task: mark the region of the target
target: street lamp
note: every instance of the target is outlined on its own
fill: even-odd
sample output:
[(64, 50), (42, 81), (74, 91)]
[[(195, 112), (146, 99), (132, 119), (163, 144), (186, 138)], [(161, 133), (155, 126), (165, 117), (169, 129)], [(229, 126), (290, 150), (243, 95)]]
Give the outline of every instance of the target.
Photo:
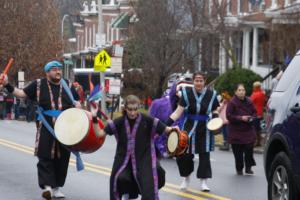
[(64, 51), (64, 47), (63, 49), (64, 45), (64, 37), (63, 39), (64, 33), (64, 22), (67, 17), (69, 17), (69, 15), (67, 14), (65, 14), (62, 19), (61, 26), (61, 33), (62, 47), (63, 53)]

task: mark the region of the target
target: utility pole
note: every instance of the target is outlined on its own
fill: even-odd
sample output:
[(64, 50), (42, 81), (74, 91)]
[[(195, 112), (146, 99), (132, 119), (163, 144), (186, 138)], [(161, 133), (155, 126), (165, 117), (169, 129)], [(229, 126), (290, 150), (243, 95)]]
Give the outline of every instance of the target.
[[(102, 36), (104, 28), (103, 25), (102, 7), (102, 0), (98, 0), (98, 35), (100, 41), (99, 45), (101, 49), (105, 41), (102, 41)], [(100, 85), (102, 89), (102, 92), (103, 96), (101, 100), (101, 109), (106, 115), (106, 100), (105, 83), (105, 77), (104, 72), (100, 72)]]

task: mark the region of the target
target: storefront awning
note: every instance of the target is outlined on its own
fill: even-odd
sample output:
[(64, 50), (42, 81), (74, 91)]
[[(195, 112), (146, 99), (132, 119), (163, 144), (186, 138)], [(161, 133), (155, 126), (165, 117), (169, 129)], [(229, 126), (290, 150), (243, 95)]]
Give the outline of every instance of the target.
[(111, 25), (112, 28), (128, 28), (130, 17), (128, 13), (129, 12), (124, 12), (126, 13), (121, 13), (113, 22)]

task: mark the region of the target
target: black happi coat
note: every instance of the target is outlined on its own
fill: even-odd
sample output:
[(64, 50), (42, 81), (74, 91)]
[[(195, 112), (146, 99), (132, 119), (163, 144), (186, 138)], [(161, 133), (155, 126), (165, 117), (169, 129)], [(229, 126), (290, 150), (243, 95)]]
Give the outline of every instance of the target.
[[(154, 141), (154, 137), (156, 133), (162, 134), (166, 126), (157, 119), (139, 113), (138, 117), (130, 127), (130, 120), (124, 116), (118, 118), (111, 123), (105, 128), (105, 132), (110, 135), (115, 135), (117, 142), (117, 147), (110, 179), (110, 200), (117, 200), (121, 198), (122, 194), (129, 193), (131, 198), (136, 198), (139, 192), (142, 196), (142, 200), (158, 200), (158, 189), (164, 185), (165, 172), (160, 166), (155, 154)], [(132, 182), (130, 191), (119, 191), (127, 185), (118, 185), (120, 176), (125, 169), (130, 171)]]
[[(206, 125), (209, 118), (208, 118), (212, 111), (216, 110), (219, 105), (215, 91), (210, 90), (205, 88), (203, 89), (202, 93), (197, 93), (194, 88), (187, 87), (182, 89), (182, 95), (178, 104), (185, 108), (184, 117), (183, 130), (187, 131), (190, 136), (190, 141), (189, 152), (194, 153), (203, 153), (212, 151), (214, 147), (214, 135), (207, 130)], [(193, 118), (198, 116), (196, 115), (200, 115), (204, 118), (207, 117), (207, 119), (196, 122)], [(196, 98), (203, 99), (198, 104)], [(197, 112), (197, 103), (200, 109), (200, 112)], [(209, 106), (211, 103), (211, 108), (209, 112), (208, 110)], [(194, 130), (193, 132), (193, 126), (197, 123)], [(194, 151), (193, 148), (193, 142), (194, 144)]]
[[(54, 150), (56, 151), (60, 148), (61, 153), (70, 153), (64, 148), (62, 146), (49, 132), (42, 124), (40, 130), (40, 134), (37, 134), (36, 154), (38, 157), (49, 158), (53, 158), (53, 152), (50, 150), (53, 150), (53, 145), (56, 145)], [(45, 110), (51, 110), (51, 103), (49, 89), (47, 84), (47, 80), (48, 79), (44, 78), (40, 80), (40, 91), (39, 98), (37, 98), (37, 93), (38, 81), (36, 80), (29, 84), (24, 90), (24, 91), (28, 98), (34, 101), (38, 101), (38, 106), (42, 107)], [(62, 110), (65, 110), (69, 108), (73, 107), (72, 101), (71, 101), (66, 93), (62, 87)], [(53, 94), (53, 99), (55, 103), (57, 110), (58, 106), (58, 100), (60, 89), (60, 85), (55, 85), (50, 82), (50, 86)], [(72, 85), (71, 90), (75, 100), (78, 100), (78, 95), (76, 92), (74, 87)], [(46, 119), (51, 126), (54, 127), (52, 120), (53, 117), (45, 116)]]

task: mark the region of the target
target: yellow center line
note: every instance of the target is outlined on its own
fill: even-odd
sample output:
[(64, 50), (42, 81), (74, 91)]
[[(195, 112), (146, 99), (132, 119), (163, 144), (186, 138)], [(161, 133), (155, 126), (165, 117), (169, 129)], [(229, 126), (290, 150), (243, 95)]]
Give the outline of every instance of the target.
[[(218, 200), (231, 200), (228, 198), (222, 197), (217, 195), (205, 192), (202, 192), (198, 190), (189, 188), (188, 187), (187, 191), (197, 194), (210, 198), (212, 198)], [(170, 183), (166, 183), (165, 185), (172, 188), (179, 189), (181, 188), (177, 185), (172, 184)]]
[(19, 147), (30, 151), (33, 151), (34, 149), (35, 148), (23, 145), (13, 142), (6, 140), (0, 138), (0, 142), (5, 143)]
[[(185, 192), (181, 191), (179, 186), (174, 184), (168, 183), (166, 182), (165, 186), (160, 190), (170, 193), (176, 194), (176, 195), (191, 199), (200, 200), (207, 200), (205, 199), (195, 195), (191, 194), (192, 193), (206, 197), (211, 198), (218, 200), (230, 200), (230, 199), (220, 196), (209, 193), (202, 192), (194, 189), (188, 188), (187, 192), (190, 192), (190, 193)], [(0, 138), (0, 143), (4, 146), (18, 150), (32, 155), (34, 154), (33, 152), (34, 148), (16, 143), (7, 140), (1, 139)], [(85, 162), (84, 161), (85, 169), (88, 171), (97, 173), (102, 174), (108, 176), (110, 176), (111, 170), (111, 168), (104, 167), (89, 163)], [(70, 159), (70, 165), (72, 166), (76, 166), (76, 162), (74, 159)]]
[(10, 144), (5, 143), (1, 142), (0, 143), (1, 144), (4, 146), (15, 149), (16, 150), (21, 151), (25, 153), (27, 153), (33, 155), (33, 151), (28, 151), (28, 150), (17, 147)]
[(165, 192), (176, 194), (176, 195), (191, 199), (198, 200), (207, 200), (206, 198), (198, 197), (200, 196), (195, 196), (195, 195), (180, 191), (172, 189), (165, 187), (164, 186), (161, 190)]
[[(6, 140), (0, 139), (1, 144), (2, 143), (5, 143), (11, 145), (21, 148), (25, 149), (29, 151), (34, 151), (34, 148), (32, 147), (26, 146), (16, 143)], [(110, 172), (111, 172), (111, 169), (109, 168), (96, 165), (90, 163), (84, 162), (85, 165), (88, 166), (104, 170)], [(70, 162), (76, 163), (77, 162), (73, 159), (70, 159)]]
[[(90, 163), (84, 162), (84, 165), (87, 166), (98, 169), (106, 171), (110, 173), (111, 171), (111, 169), (109, 168), (96, 165)], [(70, 163), (76, 163), (76, 160), (72, 159), (70, 159)]]

